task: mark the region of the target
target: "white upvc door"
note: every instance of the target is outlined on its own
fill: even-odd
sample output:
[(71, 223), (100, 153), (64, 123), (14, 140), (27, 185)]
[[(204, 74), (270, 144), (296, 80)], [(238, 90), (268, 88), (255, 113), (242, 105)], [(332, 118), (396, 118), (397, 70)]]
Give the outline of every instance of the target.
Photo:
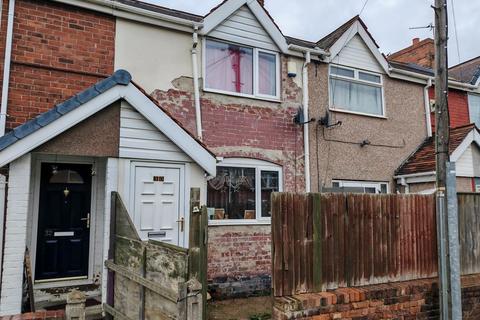
[(134, 171), (134, 206), (133, 219), (138, 232), (142, 240), (152, 239), (168, 243), (179, 246), (183, 246), (185, 229), (185, 225), (183, 213), (184, 167), (185, 166), (155, 163), (137, 163), (133, 165)]

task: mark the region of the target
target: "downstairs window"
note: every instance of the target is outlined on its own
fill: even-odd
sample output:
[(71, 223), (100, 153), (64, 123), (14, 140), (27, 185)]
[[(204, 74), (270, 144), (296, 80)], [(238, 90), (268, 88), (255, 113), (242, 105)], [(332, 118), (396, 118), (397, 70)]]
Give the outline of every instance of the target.
[(208, 181), (207, 198), (208, 213), (211, 224), (246, 223), (265, 222), (269, 222), (271, 215), (270, 197), (272, 192), (277, 192), (282, 191), (282, 175), (281, 168), (261, 161), (242, 159), (226, 159), (221, 165), (217, 167), (217, 176)]

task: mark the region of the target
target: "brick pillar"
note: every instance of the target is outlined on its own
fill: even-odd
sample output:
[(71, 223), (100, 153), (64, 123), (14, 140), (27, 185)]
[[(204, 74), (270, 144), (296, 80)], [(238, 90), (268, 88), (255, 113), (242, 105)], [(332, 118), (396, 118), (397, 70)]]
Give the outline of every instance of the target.
[(65, 311), (66, 320), (85, 320), (85, 307), (86, 297), (85, 293), (81, 292), (77, 290), (72, 290), (67, 297), (67, 303)]
[(3, 271), (1, 285), (0, 310), (0, 315), (20, 314), (22, 301), (22, 286), (24, 262), (24, 256), (26, 244), (27, 232), (27, 222), (29, 206), (29, 202), (31, 198), (30, 190), (31, 176), (31, 154), (29, 153), (10, 163), (8, 185), (7, 208), (5, 228), (5, 234)]

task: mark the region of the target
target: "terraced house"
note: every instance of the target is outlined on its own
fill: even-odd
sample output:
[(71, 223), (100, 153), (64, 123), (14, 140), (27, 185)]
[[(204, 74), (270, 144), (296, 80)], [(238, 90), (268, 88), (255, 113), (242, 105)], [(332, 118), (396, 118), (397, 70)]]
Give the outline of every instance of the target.
[(152, 239), (188, 248), (192, 187), (200, 190), (200, 204), (208, 208), (208, 282), (210, 295), (219, 299), (269, 293), (271, 285), (270, 194), (277, 191), (306, 192), (321, 190), (395, 193), (394, 171), (430, 133), (428, 86), (431, 77), (399, 67), (382, 55), (363, 21), (356, 16), (316, 43), (284, 36), (260, 0), (225, 0), (204, 17), (132, 0), (3, 0), (0, 34), (1, 70), (3, 74), (0, 116), (0, 164), (3, 168), (3, 200), (6, 204), (2, 224), (2, 263), (0, 309), (2, 315), (19, 313), (22, 302), (22, 274), (25, 246), (30, 251), (34, 297), (39, 308), (63, 303), (72, 287), (85, 292), (93, 304), (107, 301), (107, 270), (104, 266), (110, 243), (111, 191), (119, 193), (142, 240)]

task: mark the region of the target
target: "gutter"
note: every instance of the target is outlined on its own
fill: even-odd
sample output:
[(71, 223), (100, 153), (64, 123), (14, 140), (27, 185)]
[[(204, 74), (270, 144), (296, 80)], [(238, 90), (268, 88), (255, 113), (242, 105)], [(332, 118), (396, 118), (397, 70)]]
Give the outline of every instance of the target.
[(297, 51), (305, 53), (307, 53), (315, 55), (322, 57), (330, 56), (330, 53), (324, 50), (317, 47), (313, 48), (304, 47), (292, 44), (288, 45), (288, 47), (289, 50)]
[(7, 23), (7, 29), (5, 46), (4, 65), (2, 87), (2, 93), (0, 109), (0, 136), (5, 135), (8, 100), (8, 97), (10, 81), (11, 54), (12, 49), (13, 33), (14, 16), (15, 4), (15, 0), (9, 0), (8, 16)]
[(197, 137), (201, 140), (203, 139), (203, 136), (201, 112), (200, 96), (198, 74), (198, 60), (197, 56), (198, 36), (198, 28), (194, 26), (194, 31), (192, 35), (193, 44), (191, 52), (192, 60), (192, 71), (194, 91), (194, 101), (196, 120)]
[[(426, 75), (414, 72), (401, 69), (393, 68), (389, 68), (389, 71), (392, 72), (424, 80), (428, 82), (430, 79), (430, 81), (435, 80), (433, 76)], [(459, 89), (464, 90), (468, 90), (470, 91), (478, 89), (478, 86), (453, 80), (448, 80), (449, 86), (449, 88)]]
[(426, 123), (427, 135), (428, 137), (432, 137), (431, 115), (430, 104), (429, 93), (429, 89), (432, 85), (432, 79), (429, 79), (426, 86), (424, 87), (424, 91), (425, 117)]
[(115, 16), (127, 18), (132, 18), (125, 15), (126, 12), (137, 16), (135, 20), (152, 24), (152, 21), (148, 21), (148, 18), (158, 20), (164, 21), (192, 28), (203, 28), (203, 22), (197, 22), (157, 12), (136, 7), (118, 2), (114, 0), (81, 0), (83, 1), (75, 0), (51, 0), (53, 1), (89, 9), (106, 13)]
[(417, 173), (402, 175), (397, 175), (392, 178), (396, 179), (404, 179), (417, 177), (428, 176), (435, 175), (435, 171), (431, 171), (429, 172), (425, 172)]

